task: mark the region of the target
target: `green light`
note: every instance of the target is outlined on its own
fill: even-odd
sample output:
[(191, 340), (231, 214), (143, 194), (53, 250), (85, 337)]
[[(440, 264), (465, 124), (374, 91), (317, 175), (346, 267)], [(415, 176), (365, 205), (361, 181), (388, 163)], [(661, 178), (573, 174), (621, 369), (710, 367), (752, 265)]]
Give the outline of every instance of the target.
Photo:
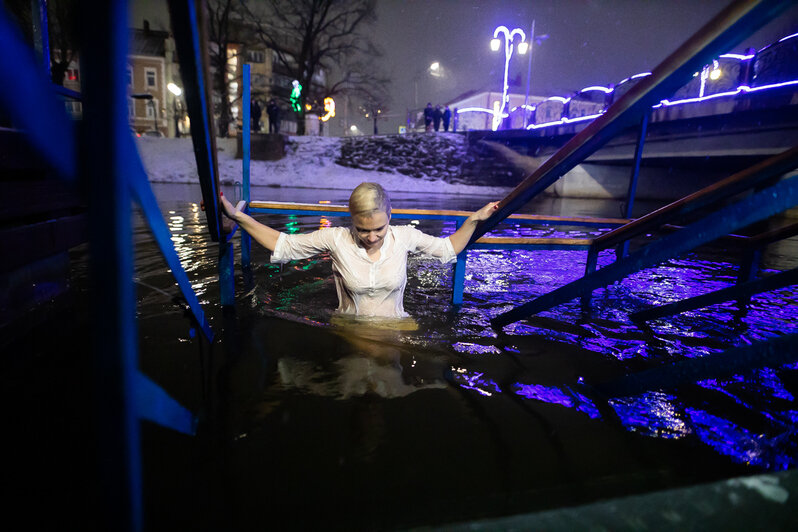
[(290, 99), (291, 106), (294, 111), (298, 113), (301, 112), (301, 95), (302, 87), (300, 83), (295, 79), (292, 84), (293, 84), (293, 88), (291, 92)]

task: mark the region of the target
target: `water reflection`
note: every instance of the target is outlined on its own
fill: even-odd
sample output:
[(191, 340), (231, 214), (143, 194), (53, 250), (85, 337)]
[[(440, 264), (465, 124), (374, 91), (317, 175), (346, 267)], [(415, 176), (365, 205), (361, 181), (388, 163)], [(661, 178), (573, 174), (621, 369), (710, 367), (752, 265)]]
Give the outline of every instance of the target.
[[(371, 395), (375, 395), (386, 399), (403, 397), (422, 389), (445, 388), (443, 366), (434, 360), (420, 359), (402, 344), (401, 330), (415, 330), (417, 326), (413, 320), (367, 320), (333, 319), (334, 325), (326, 329), (345, 343), (311, 358), (283, 357), (277, 362), (282, 385), (305, 393), (342, 399)], [(325, 324), (314, 324), (323, 328)]]

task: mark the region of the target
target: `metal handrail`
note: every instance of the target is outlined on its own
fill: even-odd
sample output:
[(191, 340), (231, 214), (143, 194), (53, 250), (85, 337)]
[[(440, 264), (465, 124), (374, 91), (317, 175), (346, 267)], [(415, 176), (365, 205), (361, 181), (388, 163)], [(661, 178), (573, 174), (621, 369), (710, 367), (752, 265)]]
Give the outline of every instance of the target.
[(669, 222), (676, 217), (707, 208), (772, 178), (781, 175), (798, 167), (798, 145), (777, 155), (769, 158), (694, 193), (662, 207), (598, 237), (594, 240), (594, 248), (598, 251), (610, 247)]

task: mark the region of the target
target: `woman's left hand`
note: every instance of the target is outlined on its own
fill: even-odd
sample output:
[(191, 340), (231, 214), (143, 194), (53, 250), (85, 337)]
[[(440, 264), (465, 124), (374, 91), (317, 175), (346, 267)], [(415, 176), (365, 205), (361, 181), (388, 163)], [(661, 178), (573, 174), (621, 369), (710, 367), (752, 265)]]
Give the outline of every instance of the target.
[(499, 201), (495, 202), (491, 202), (487, 204), (483, 207), (471, 215), (472, 220), (477, 221), (483, 221), (489, 218), (498, 210)]
[(449, 238), (456, 254), (458, 254), (464, 250), (475, 230), (479, 222), (486, 220), (492, 216), (498, 209), (499, 202), (490, 202), (477, 211), (472, 213), (468, 218)]

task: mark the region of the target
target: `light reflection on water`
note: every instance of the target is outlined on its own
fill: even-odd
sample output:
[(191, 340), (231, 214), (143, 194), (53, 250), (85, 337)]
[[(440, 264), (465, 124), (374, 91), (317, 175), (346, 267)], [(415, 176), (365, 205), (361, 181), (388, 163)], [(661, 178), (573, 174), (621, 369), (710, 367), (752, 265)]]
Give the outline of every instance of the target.
[[(652, 390), (640, 396), (610, 399), (597, 396), (571, 375), (553, 383), (550, 375), (532, 373), (527, 366), (532, 339), (589, 351), (603, 376), (611, 367), (614, 377), (667, 362), (710, 354), (796, 330), (798, 315), (796, 286), (755, 296), (743, 311), (733, 301), (651, 322), (645, 332), (629, 321), (628, 314), (733, 285), (737, 275), (736, 257), (718, 257), (716, 252), (693, 254), (632, 275), (619, 282), (594, 292), (592, 317), (584, 319), (578, 301), (568, 302), (533, 318), (508, 325), (501, 335), (490, 327), (490, 318), (580, 277), (584, 271), (585, 251), (469, 251), (463, 306), (457, 310), (450, 305), (451, 266), (410, 258), (405, 308), (419, 323), (418, 331), (398, 331), (391, 336), (360, 342), (356, 335), (347, 337), (346, 353), (328, 364), (311, 357), (284, 358), (277, 362), (282, 388), (304, 394), (332, 397), (343, 400), (371, 393), (385, 398), (402, 397), (421, 389), (451, 386), (487, 398), (510, 394), (523, 401), (546, 403), (575, 411), (588, 418), (620, 424), (628, 431), (655, 439), (693, 439), (738, 463), (776, 469), (794, 466), (798, 456), (794, 429), (798, 408), (780, 376), (797, 370), (795, 365), (757, 370), (728, 378), (702, 381), (688, 395)], [(304, 324), (326, 326), (337, 303), (328, 257), (322, 256), (281, 266), (269, 264), (266, 252), (253, 248), (255, 287), (237, 294), (255, 316), (281, 316)], [(166, 217), (179, 256), (200, 298), (211, 302), (216, 298), (215, 245), (205, 236), (204, 215), (195, 204), (177, 201)], [(136, 271), (141, 281), (175, 293), (163, 274), (163, 264), (151, 246), (138, 246)], [(600, 230), (565, 227), (510, 226), (494, 234), (534, 237), (581, 237), (598, 235)], [(346, 224), (345, 218), (270, 216), (273, 227), (290, 233)], [(765, 260), (764, 275), (796, 266), (795, 241)], [(152, 291), (139, 297), (146, 313), (168, 312), (162, 294)], [(454, 222), (419, 221), (417, 226), (428, 233), (441, 235), (454, 232)], [(429, 207), (473, 208), (484, 203), (485, 198), (463, 198), (461, 206), (433, 205)], [(733, 402), (737, 410), (727, 412), (711, 402), (717, 393)], [(613, 263), (614, 250), (599, 254), (599, 268)], [(747, 426), (749, 414), (758, 420), (755, 431)], [(520, 365), (516, 375), (507, 376), (507, 366)], [(419, 365), (419, 353), (436, 354)], [(581, 202), (582, 214), (613, 215), (590, 211)], [(345, 198), (331, 197), (332, 203), (345, 203)]]

